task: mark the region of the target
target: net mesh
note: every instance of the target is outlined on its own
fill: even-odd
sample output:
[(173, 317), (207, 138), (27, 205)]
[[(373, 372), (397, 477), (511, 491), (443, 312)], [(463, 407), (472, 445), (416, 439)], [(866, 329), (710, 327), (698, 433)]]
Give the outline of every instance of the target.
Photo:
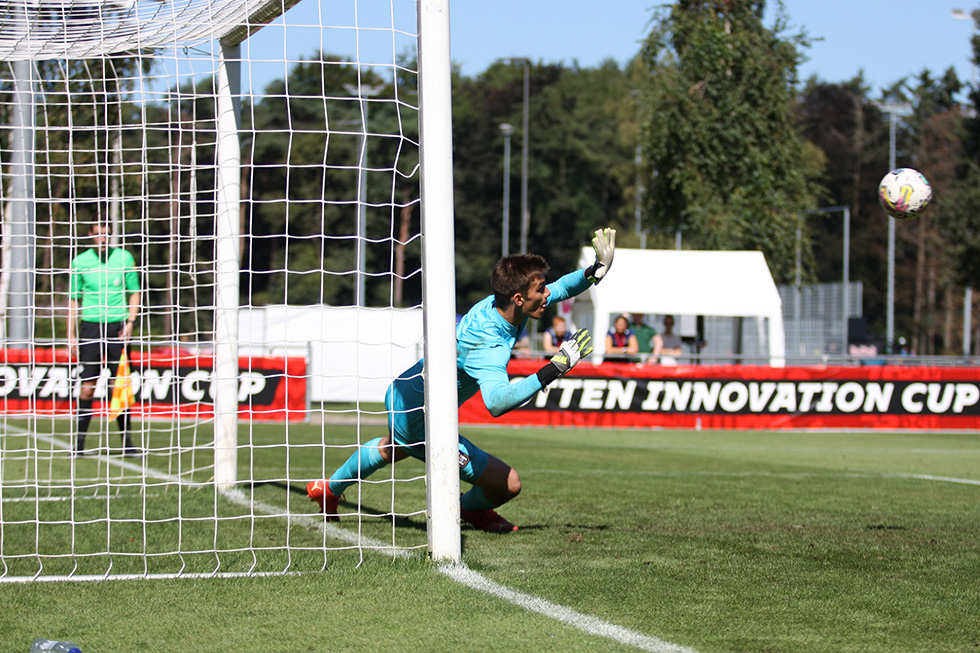
[[(305, 0), (297, 4), (241, 2), (35, 2), (0, 4), (0, 115), (4, 115), (0, 159), (7, 182), (2, 185), (4, 266), (0, 284), (4, 330), (0, 382), (0, 578), (19, 579), (276, 573), (323, 569), (331, 552), (358, 561), (368, 548), (398, 554), (426, 547), (424, 468), (411, 461), (394, 465), (349, 489), (340, 525), (326, 524), (304, 492), (307, 481), (325, 478), (361, 444), (385, 434), (384, 387), (420, 356), (422, 335), (419, 224), (419, 155), (415, 1), (405, 0)], [(131, 252), (140, 281), (140, 314), (129, 346), (134, 396), (130, 433), (142, 457), (126, 457), (118, 423), (107, 415), (116, 361), (107, 361), (96, 386), (94, 412), (83, 457), (72, 456), (78, 433), (79, 363), (66, 346), (72, 261), (90, 247), (89, 227), (94, 221), (114, 226), (110, 245)], [(215, 371), (219, 198), (219, 81), (222, 63), (229, 63), (237, 109), (241, 167), (231, 171), (242, 196), (236, 218), (240, 252), (237, 393), (239, 411), (233, 487), (216, 484), (214, 392), (221, 380)]]

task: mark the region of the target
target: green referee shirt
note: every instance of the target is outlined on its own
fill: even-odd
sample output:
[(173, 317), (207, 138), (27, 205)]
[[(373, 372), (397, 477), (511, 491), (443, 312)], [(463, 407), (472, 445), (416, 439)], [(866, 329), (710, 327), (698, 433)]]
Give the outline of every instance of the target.
[(108, 249), (105, 259), (101, 258), (95, 248), (91, 248), (72, 259), (69, 298), (81, 302), (81, 317), (82, 321), (108, 323), (125, 321), (129, 317), (128, 296), (140, 290), (138, 274), (136, 270), (133, 255), (121, 248)]

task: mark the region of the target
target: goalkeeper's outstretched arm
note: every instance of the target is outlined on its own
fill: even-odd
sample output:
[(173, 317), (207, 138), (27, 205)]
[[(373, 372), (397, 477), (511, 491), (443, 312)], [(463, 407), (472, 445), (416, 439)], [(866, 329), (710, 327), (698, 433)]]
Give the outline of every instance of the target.
[(581, 329), (563, 343), (556, 354), (535, 374), (515, 383), (495, 382), (480, 384), (485, 405), (493, 417), (498, 417), (522, 405), (539, 391), (567, 373), (584, 358), (592, 353), (591, 337), (587, 329)]
[[(587, 330), (581, 329), (562, 345), (558, 352), (536, 374), (511, 384), (506, 371), (509, 352), (500, 347), (491, 347), (481, 352), (472, 350), (467, 357), (466, 370), (470, 378), (477, 379), (486, 408), (495, 418), (525, 403), (536, 393), (565, 374), (583, 358), (592, 353), (591, 336)], [(593, 284), (597, 284), (610, 271), (615, 251), (615, 230), (610, 228), (595, 230), (592, 242), (596, 257), (592, 266), (565, 275), (548, 286), (543, 304), (529, 288), (515, 294), (516, 301), (505, 301), (500, 297), (514, 291), (499, 291), (495, 287), (496, 309), (502, 317), (516, 327), (521, 326), (530, 318), (540, 319), (546, 306), (580, 294)], [(502, 263), (512, 258), (521, 259), (520, 254), (501, 260), (494, 272), (494, 279)], [(539, 279), (543, 282), (543, 276), (547, 269), (546, 264), (541, 270)], [(543, 259), (537, 258), (543, 264)]]

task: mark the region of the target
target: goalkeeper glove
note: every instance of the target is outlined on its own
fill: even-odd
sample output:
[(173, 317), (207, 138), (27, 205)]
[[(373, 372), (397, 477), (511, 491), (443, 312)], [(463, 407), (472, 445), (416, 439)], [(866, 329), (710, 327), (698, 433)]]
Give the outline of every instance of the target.
[(558, 378), (564, 375), (584, 358), (592, 353), (591, 337), (587, 329), (580, 329), (561, 345), (558, 351), (545, 366), (541, 368), (537, 374), (543, 388)]
[(594, 284), (598, 284), (604, 277), (610, 268), (613, 262), (615, 246), (615, 236), (616, 232), (614, 229), (607, 228), (595, 230), (595, 235), (592, 240), (593, 247), (596, 253), (596, 259), (593, 265), (586, 269), (585, 273), (588, 280)]

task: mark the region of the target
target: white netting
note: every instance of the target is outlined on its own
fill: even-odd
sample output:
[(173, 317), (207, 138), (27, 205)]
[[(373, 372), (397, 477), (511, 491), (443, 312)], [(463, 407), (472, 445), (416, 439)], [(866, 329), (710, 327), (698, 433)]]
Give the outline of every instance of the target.
[[(304, 492), (307, 481), (325, 478), (362, 443), (386, 434), (382, 394), (389, 381), (419, 358), (422, 332), (416, 12), (414, 0), (304, 0), (298, 4), (234, 2), (163, 2), (97, 3), (37, 1), (0, 3), (0, 100), (4, 267), (0, 285), (5, 340), (0, 359), (0, 578), (273, 573), (324, 568), (328, 550), (352, 550), (355, 563), (365, 548), (403, 551), (426, 547), (424, 467), (413, 461), (391, 467), (349, 489), (339, 528), (323, 522)], [(142, 288), (141, 307), (130, 348), (135, 396), (133, 441), (146, 455), (126, 458), (117, 425), (104, 416), (112, 386), (106, 368), (98, 384), (84, 458), (71, 455), (77, 443), (78, 365), (65, 348), (71, 261), (89, 247), (88, 226), (95, 220), (115, 225), (115, 245), (132, 253)], [(230, 269), (240, 288), (236, 342), (221, 344), (219, 271)], [(235, 415), (213, 410), (212, 399), (230, 384), (238, 402), (237, 442), (231, 454), (215, 438)], [(223, 74), (231, 77), (231, 96), (240, 112), (237, 129), (229, 133), (221, 94)], [(221, 348), (234, 345), (240, 358), (235, 379), (220, 375)], [(222, 245), (230, 242), (234, 257), (222, 259)]]
[(0, 2), (0, 59), (9, 61), (62, 58), (85, 59), (145, 48), (155, 48), (175, 45), (190, 46), (222, 38), (252, 22), (261, 26), (260, 17), (282, 13), (282, 3), (253, 0), (214, 2), (209, 0), (185, 1), (153, 0), (122, 0), (118, 2), (94, 2), (82, 0), (31, 0), (23, 2)]

